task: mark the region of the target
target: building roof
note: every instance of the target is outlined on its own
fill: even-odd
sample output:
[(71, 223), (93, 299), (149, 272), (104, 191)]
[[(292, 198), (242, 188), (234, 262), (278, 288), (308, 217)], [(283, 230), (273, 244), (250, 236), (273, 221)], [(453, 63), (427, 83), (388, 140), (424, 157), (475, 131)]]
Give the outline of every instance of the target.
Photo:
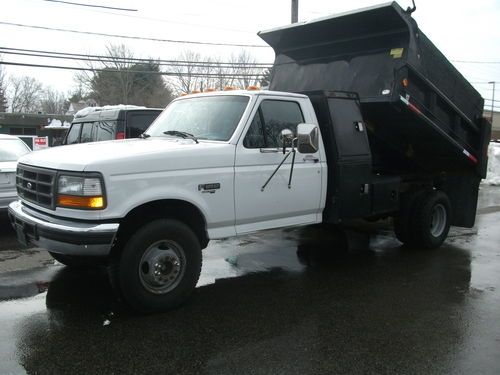
[(87, 107), (93, 107), (97, 106), (97, 102), (96, 101), (92, 99), (87, 99), (89, 100), (81, 100), (77, 102), (71, 102), (67, 112), (66, 111), (66, 115), (73, 115), (79, 111)]
[(64, 122), (64, 121), (71, 122), (74, 116), (58, 115), (35, 114), (13, 113), (0, 113), (0, 126), (19, 127), (44, 127), (50, 124), (53, 119), (58, 119)]

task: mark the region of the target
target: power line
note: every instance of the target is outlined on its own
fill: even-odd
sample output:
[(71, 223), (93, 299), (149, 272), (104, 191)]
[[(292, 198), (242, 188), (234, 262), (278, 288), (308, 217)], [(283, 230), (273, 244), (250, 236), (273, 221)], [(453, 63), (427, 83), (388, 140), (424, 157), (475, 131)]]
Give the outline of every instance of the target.
[(500, 61), (479, 61), (461, 60), (451, 60), (449, 61), (458, 63), (475, 64), (500, 64)]
[(219, 78), (223, 77), (240, 78), (251, 77), (255, 78), (262, 77), (262, 74), (240, 73), (225, 73), (221, 74), (213, 73), (192, 73), (174, 72), (158, 71), (160, 72), (153, 71), (131, 70), (125, 70), (102, 68), (91, 68), (75, 67), (55, 65), (33, 64), (14, 62), (0, 61), (0, 65), (22, 66), (38, 68), (45, 68), (69, 70), (83, 71), (102, 72), (132, 73), (147, 74), (152, 74), (170, 76), (187, 76), (204, 78), (209, 77)]
[[(221, 65), (217, 63), (201, 62), (190, 62), (186, 63), (172, 62), (157, 62), (157, 60), (151, 59), (132, 60), (125, 58), (106, 57), (104, 58), (79, 58), (64, 56), (58, 56), (43, 54), (25, 53), (2, 51), (0, 52), (4, 54), (10, 54), (22, 56), (36, 57), (60, 59), (82, 62), (118, 63), (133, 63), (137, 64), (152, 63), (156, 64), (160, 66), (183, 67), (213, 68), (231, 68), (231, 65)], [(233, 68), (246, 67), (256, 69), (264, 69), (271, 66), (261, 66), (249, 64), (242, 66), (238, 65)]]
[(492, 81), (476, 81), (474, 82), (470, 82), (468, 83), (475, 84), (491, 84), (490, 82)]
[(101, 8), (113, 10), (126, 11), (134, 11), (134, 12), (138, 11), (137, 9), (123, 8), (112, 7), (106, 6), (97, 5), (80, 3), (66, 1), (56, 0), (45, 0), (43, 1), (49, 2), (60, 3), (70, 5), (82, 6), (87, 7), (97, 8)]
[(488, 101), (491, 102), (493, 101), (494, 102), (500, 102), (500, 100), (495, 100), (488, 98), (485, 98), (483, 99)]
[(159, 42), (184, 44), (217, 46), (234, 47), (261, 48), (271, 48), (266, 45), (246, 44), (228, 43), (207, 42), (183, 40), (166, 39), (156, 38), (137, 36), (128, 36), (116, 34), (112, 34), (77, 30), (56, 28), (43, 26), (31, 25), (7, 22), (0, 21), (1, 25), (29, 28), (62, 32), (81, 34), (128, 39), (137, 40), (143, 40)]
[(185, 65), (194, 66), (195, 64), (226, 67), (240, 67), (272, 68), (272, 63), (233, 62), (202, 61), (153, 59), (153, 58), (148, 59), (142, 58), (96, 55), (80, 54), (39, 50), (25, 49), (2, 47), (0, 46), (0, 53), (36, 57), (42, 57), (80, 61), (119, 62), (136, 63), (145, 62), (145, 63), (153, 61), (162, 65)]
[(244, 30), (221, 26), (217, 24), (203, 24), (187, 22), (175, 21), (168, 19), (157, 18), (151, 17), (141, 16), (133, 14), (117, 13), (92, 9), (89, 10), (89, 11), (98, 13), (131, 18), (139, 19), (158, 22), (170, 24), (175, 24), (187, 26), (192, 26), (202, 28), (206, 28), (222, 30), (255, 35), (255, 31)]

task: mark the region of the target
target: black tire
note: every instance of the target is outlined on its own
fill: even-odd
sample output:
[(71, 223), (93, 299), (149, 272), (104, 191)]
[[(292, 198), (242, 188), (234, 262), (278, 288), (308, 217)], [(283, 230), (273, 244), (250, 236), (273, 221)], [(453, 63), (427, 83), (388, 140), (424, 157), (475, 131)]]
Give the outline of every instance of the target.
[(185, 224), (176, 220), (168, 219), (159, 219), (146, 224), (140, 228), (128, 239), (120, 255), (113, 258), (111, 266), (109, 270), (112, 283), (126, 302), (135, 310), (146, 313), (170, 310), (182, 304), (194, 290), (200, 275), (202, 262), (201, 246), (194, 232)]
[(67, 255), (55, 253), (49, 251), (49, 254), (56, 260), (60, 263), (66, 266), (76, 268), (95, 266), (100, 265), (105, 263), (105, 257), (80, 256), (74, 255)]
[(413, 245), (420, 248), (429, 249), (434, 249), (440, 246), (446, 240), (451, 224), (451, 205), (447, 196), (444, 192), (436, 190), (420, 196), (417, 200), (413, 211), (412, 226)]
[(400, 241), (404, 244), (410, 246), (414, 243), (413, 232), (413, 225), (412, 221), (414, 213), (415, 204), (420, 198), (429, 191), (419, 190), (418, 191), (408, 192), (401, 196), (400, 207), (398, 215), (394, 217), (394, 229), (396, 237)]

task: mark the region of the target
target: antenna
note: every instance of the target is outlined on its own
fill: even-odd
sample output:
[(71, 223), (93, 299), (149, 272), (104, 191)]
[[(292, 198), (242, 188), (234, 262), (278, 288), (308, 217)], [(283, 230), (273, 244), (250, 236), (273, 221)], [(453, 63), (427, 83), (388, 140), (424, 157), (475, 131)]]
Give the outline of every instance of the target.
[(415, 12), (416, 9), (415, 0), (412, 0), (413, 7), (411, 8), (412, 7), (408, 7), (406, 11), (409, 14), (413, 14), (411, 13)]

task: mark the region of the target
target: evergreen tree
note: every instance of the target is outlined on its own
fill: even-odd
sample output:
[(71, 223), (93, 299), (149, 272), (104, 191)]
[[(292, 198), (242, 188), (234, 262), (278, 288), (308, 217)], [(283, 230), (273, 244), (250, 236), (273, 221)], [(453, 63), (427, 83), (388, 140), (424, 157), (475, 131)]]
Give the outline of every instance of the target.
[(270, 85), (271, 79), (273, 72), (272, 68), (267, 68), (263, 70), (260, 82), (261, 87), (267, 87)]
[(165, 107), (172, 99), (172, 94), (161, 75), (159, 74), (160, 70), (158, 63), (152, 60), (146, 63), (137, 63), (118, 70), (115, 68), (96, 72), (92, 78), (90, 83), (91, 91), (88, 95), (102, 105), (115, 104), (128, 104), (141, 105), (151, 107)]

